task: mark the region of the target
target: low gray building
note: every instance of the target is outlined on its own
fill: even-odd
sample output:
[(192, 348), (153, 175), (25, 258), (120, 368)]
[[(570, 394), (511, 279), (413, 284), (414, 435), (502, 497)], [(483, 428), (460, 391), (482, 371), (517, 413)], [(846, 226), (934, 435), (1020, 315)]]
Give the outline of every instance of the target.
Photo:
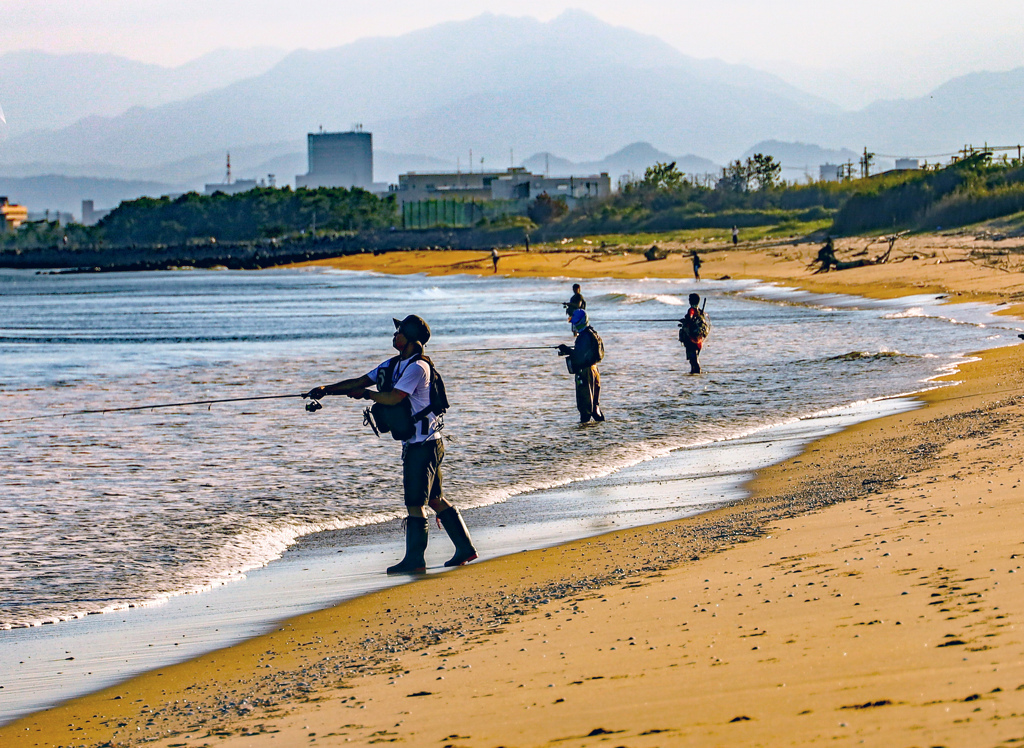
[(228, 195), (232, 195), (247, 192), (257, 187), (257, 180), (242, 179), (223, 183), (210, 183), (204, 185), (204, 195), (208, 196), (220, 192)]
[(430, 200), (527, 201), (533, 200), (545, 193), (552, 197), (562, 197), (572, 208), (576, 201), (608, 197), (611, 193), (611, 181), (608, 173), (587, 176), (549, 177), (533, 174), (520, 166), (500, 172), (470, 172), (408, 173), (399, 175), (399, 184), (394, 192), (400, 204)]

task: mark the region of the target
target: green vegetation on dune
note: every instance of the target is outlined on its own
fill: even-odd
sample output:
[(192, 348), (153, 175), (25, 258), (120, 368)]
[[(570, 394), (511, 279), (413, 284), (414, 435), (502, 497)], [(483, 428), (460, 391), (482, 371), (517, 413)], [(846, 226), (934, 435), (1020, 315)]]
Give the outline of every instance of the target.
[[(753, 157), (745, 165), (734, 161), (715, 186), (697, 185), (676, 170), (674, 164), (659, 164), (648, 169), (643, 179), (628, 186), (608, 200), (583, 207), (548, 224), (544, 229), (549, 236), (559, 233), (569, 236), (611, 235), (634, 238), (677, 234), (697, 238), (710, 235), (726, 239), (729, 227), (738, 226), (746, 240), (823, 231), (844, 235), (902, 230), (924, 231), (964, 226), (1024, 211), (1024, 164), (1015, 160), (992, 161), (990, 153), (980, 152), (941, 168), (890, 172), (858, 180), (789, 185), (757, 176), (757, 168), (771, 167), (770, 159)], [(646, 239), (622, 243), (645, 243)]]
[(209, 197), (190, 192), (177, 198), (145, 198), (123, 203), (102, 221), (99, 226), (105, 240), (115, 244), (184, 244), (191, 240), (246, 241), (320, 230), (332, 232), (354, 231), (393, 226), (397, 218), (394, 198), (381, 199), (361, 189), (326, 188), (293, 190), (287, 189), (257, 188), (234, 196), (218, 192)]
[(840, 233), (856, 233), (865, 231), (895, 229), (930, 230), (963, 226), (1004, 216), (1024, 210), (1024, 165), (1015, 160), (993, 163), (989, 153), (981, 151), (941, 169), (903, 172), (862, 180), (835, 217), (835, 230)]

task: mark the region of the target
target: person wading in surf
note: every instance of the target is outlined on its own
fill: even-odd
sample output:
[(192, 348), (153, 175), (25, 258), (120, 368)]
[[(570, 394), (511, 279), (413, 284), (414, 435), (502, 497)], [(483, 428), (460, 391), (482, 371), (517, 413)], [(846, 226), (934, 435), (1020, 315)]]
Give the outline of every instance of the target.
[(698, 374), (702, 371), (699, 362), (699, 355), (704, 340), (708, 334), (709, 326), (707, 315), (699, 308), (700, 298), (697, 293), (691, 293), (688, 298), (690, 306), (685, 315), (679, 322), (679, 340), (684, 346), (686, 353), (686, 357), (691, 367), (690, 374)]
[(576, 339), (572, 348), (565, 344), (558, 345), (558, 355), (567, 357), (568, 370), (575, 376), (576, 405), (580, 415), (580, 423), (587, 423), (592, 419), (596, 422), (604, 421), (605, 417), (600, 407), (600, 375), (597, 365), (604, 357), (604, 347), (601, 338), (590, 325), (587, 313), (584, 309), (577, 309), (573, 314), (570, 321)]
[(455, 555), (445, 563), (446, 567), (460, 566), (478, 558), (461, 513), (445, 499), (443, 493), (441, 466), (444, 456), (440, 417), (448, 405), (440, 382), (442, 405), (437, 404), (439, 378), (430, 360), (424, 354), (424, 347), (431, 335), (429, 325), (419, 316), (410, 315), (402, 320), (394, 319), (395, 331), (392, 344), (399, 355), (383, 362), (365, 375), (312, 389), (304, 396), (318, 400), (327, 395), (345, 395), (351, 398), (371, 400), (375, 428), (391, 432), (394, 439), (403, 441), (402, 453), (404, 500), (407, 509), (405, 557), (397, 564), (386, 569), (388, 574), (407, 574), (424, 573), (426, 568), (424, 555), (428, 540), (428, 524), (425, 509), (428, 505), (436, 514), (455, 546)]
[(568, 302), (563, 302), (567, 317), (571, 318), (576, 311), (581, 309), (586, 310), (586, 301), (581, 292), (581, 287), (578, 283), (572, 285), (573, 294)]

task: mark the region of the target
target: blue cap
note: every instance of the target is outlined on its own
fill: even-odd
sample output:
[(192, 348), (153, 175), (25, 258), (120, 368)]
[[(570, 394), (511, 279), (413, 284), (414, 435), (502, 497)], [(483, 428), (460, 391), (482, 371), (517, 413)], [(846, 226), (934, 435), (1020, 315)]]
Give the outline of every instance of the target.
[(587, 313), (584, 309), (577, 309), (570, 318), (570, 322), (572, 330), (577, 333), (586, 328), (589, 324), (589, 319)]

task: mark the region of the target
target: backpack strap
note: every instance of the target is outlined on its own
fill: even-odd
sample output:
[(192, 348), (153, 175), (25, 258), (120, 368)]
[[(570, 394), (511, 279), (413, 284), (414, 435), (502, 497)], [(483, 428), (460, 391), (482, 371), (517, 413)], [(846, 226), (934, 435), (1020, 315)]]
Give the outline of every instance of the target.
[[(429, 401), (427, 406), (418, 412), (412, 414), (412, 420), (419, 426), (421, 434), (425, 436), (428, 430), (429, 414), (432, 412), (434, 404), (431, 396), (431, 392), (435, 375), (435, 371), (432, 362), (428, 357), (417, 354), (417, 357), (428, 365), (429, 374), (428, 383), (428, 397)], [(435, 431), (439, 431), (442, 427), (439, 423), (435, 428)], [(438, 416), (439, 421), (442, 416)]]
[(394, 373), (397, 367), (400, 357), (396, 356), (390, 359), (386, 367), (382, 370), (378, 370), (376, 386), (380, 392), (386, 392), (391, 391), (394, 387)]

